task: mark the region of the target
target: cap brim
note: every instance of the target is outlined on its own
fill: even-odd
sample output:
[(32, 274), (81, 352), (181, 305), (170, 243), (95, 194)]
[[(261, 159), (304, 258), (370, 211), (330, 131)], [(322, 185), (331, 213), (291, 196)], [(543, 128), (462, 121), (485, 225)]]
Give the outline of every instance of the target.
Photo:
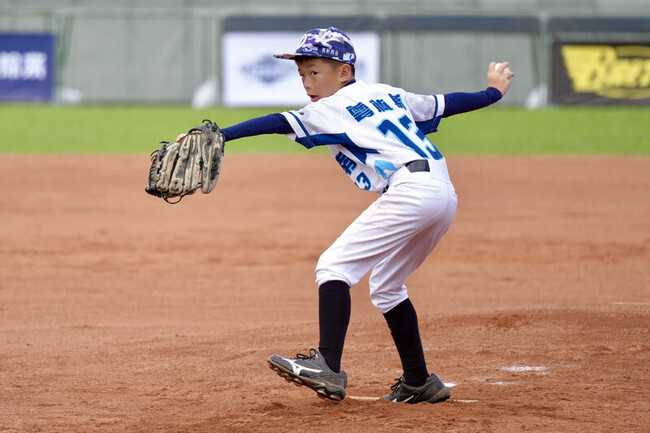
[[(324, 57), (319, 54), (315, 53), (301, 53), (299, 54), (293, 53), (291, 54), (275, 54), (274, 56), (275, 58), (286, 59), (290, 59), (292, 60), (298, 57)], [(339, 59), (335, 59), (333, 60), (337, 60)]]
[(274, 54), (273, 57), (281, 59), (290, 59), (292, 60), (296, 58), (298, 56), (295, 54)]

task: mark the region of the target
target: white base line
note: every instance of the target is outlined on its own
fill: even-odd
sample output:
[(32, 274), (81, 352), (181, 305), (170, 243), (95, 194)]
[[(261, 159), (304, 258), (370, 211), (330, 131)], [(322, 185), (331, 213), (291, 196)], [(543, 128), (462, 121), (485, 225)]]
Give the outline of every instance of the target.
[(650, 305), (650, 303), (646, 302), (613, 302), (613, 305), (629, 305), (642, 306), (646, 306)]
[(365, 401), (377, 401), (381, 399), (379, 397), (359, 396), (354, 396), (348, 395), (347, 398), (352, 400)]
[[(380, 399), (379, 397), (361, 396), (350, 396), (350, 395), (345, 398), (352, 400), (361, 401), (379, 401)], [(452, 399), (447, 401), (449, 402), (470, 403), (475, 403), (479, 401), (477, 400), (459, 399)]]

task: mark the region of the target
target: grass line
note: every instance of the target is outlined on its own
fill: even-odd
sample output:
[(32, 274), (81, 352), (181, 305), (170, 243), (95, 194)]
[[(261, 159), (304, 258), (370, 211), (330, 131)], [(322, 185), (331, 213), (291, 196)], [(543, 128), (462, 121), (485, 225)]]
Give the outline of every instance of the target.
[[(444, 154), (455, 155), (650, 155), (650, 107), (574, 107), (534, 111), (496, 106), (443, 119), (437, 132), (428, 136)], [(278, 108), (232, 108), (217, 107), (198, 111), (185, 106), (62, 106), (15, 104), (0, 104), (0, 130), (4, 134), (0, 144), (0, 154), (125, 154), (148, 153), (158, 147), (161, 140), (172, 140), (178, 134), (208, 118), (224, 127), (255, 117), (285, 110)], [(280, 135), (267, 135), (238, 140), (227, 145), (227, 151), (237, 153), (295, 153), (308, 152), (303, 147)], [(326, 148), (309, 151), (328, 153)]]

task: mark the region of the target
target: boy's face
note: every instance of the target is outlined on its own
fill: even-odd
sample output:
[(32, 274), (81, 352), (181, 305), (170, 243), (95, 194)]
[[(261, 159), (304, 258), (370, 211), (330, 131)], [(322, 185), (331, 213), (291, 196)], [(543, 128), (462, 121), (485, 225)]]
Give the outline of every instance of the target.
[(345, 70), (343, 62), (334, 67), (329, 63), (318, 58), (314, 58), (297, 62), (299, 74), (302, 80), (303, 86), (311, 101), (315, 102), (321, 99), (332, 95), (346, 84), (350, 79), (350, 74)]

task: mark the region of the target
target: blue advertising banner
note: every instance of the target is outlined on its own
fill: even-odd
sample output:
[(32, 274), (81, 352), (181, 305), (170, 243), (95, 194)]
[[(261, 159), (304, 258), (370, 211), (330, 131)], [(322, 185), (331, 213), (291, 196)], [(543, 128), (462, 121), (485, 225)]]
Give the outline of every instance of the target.
[(0, 34), (0, 101), (51, 101), (54, 93), (54, 34)]

